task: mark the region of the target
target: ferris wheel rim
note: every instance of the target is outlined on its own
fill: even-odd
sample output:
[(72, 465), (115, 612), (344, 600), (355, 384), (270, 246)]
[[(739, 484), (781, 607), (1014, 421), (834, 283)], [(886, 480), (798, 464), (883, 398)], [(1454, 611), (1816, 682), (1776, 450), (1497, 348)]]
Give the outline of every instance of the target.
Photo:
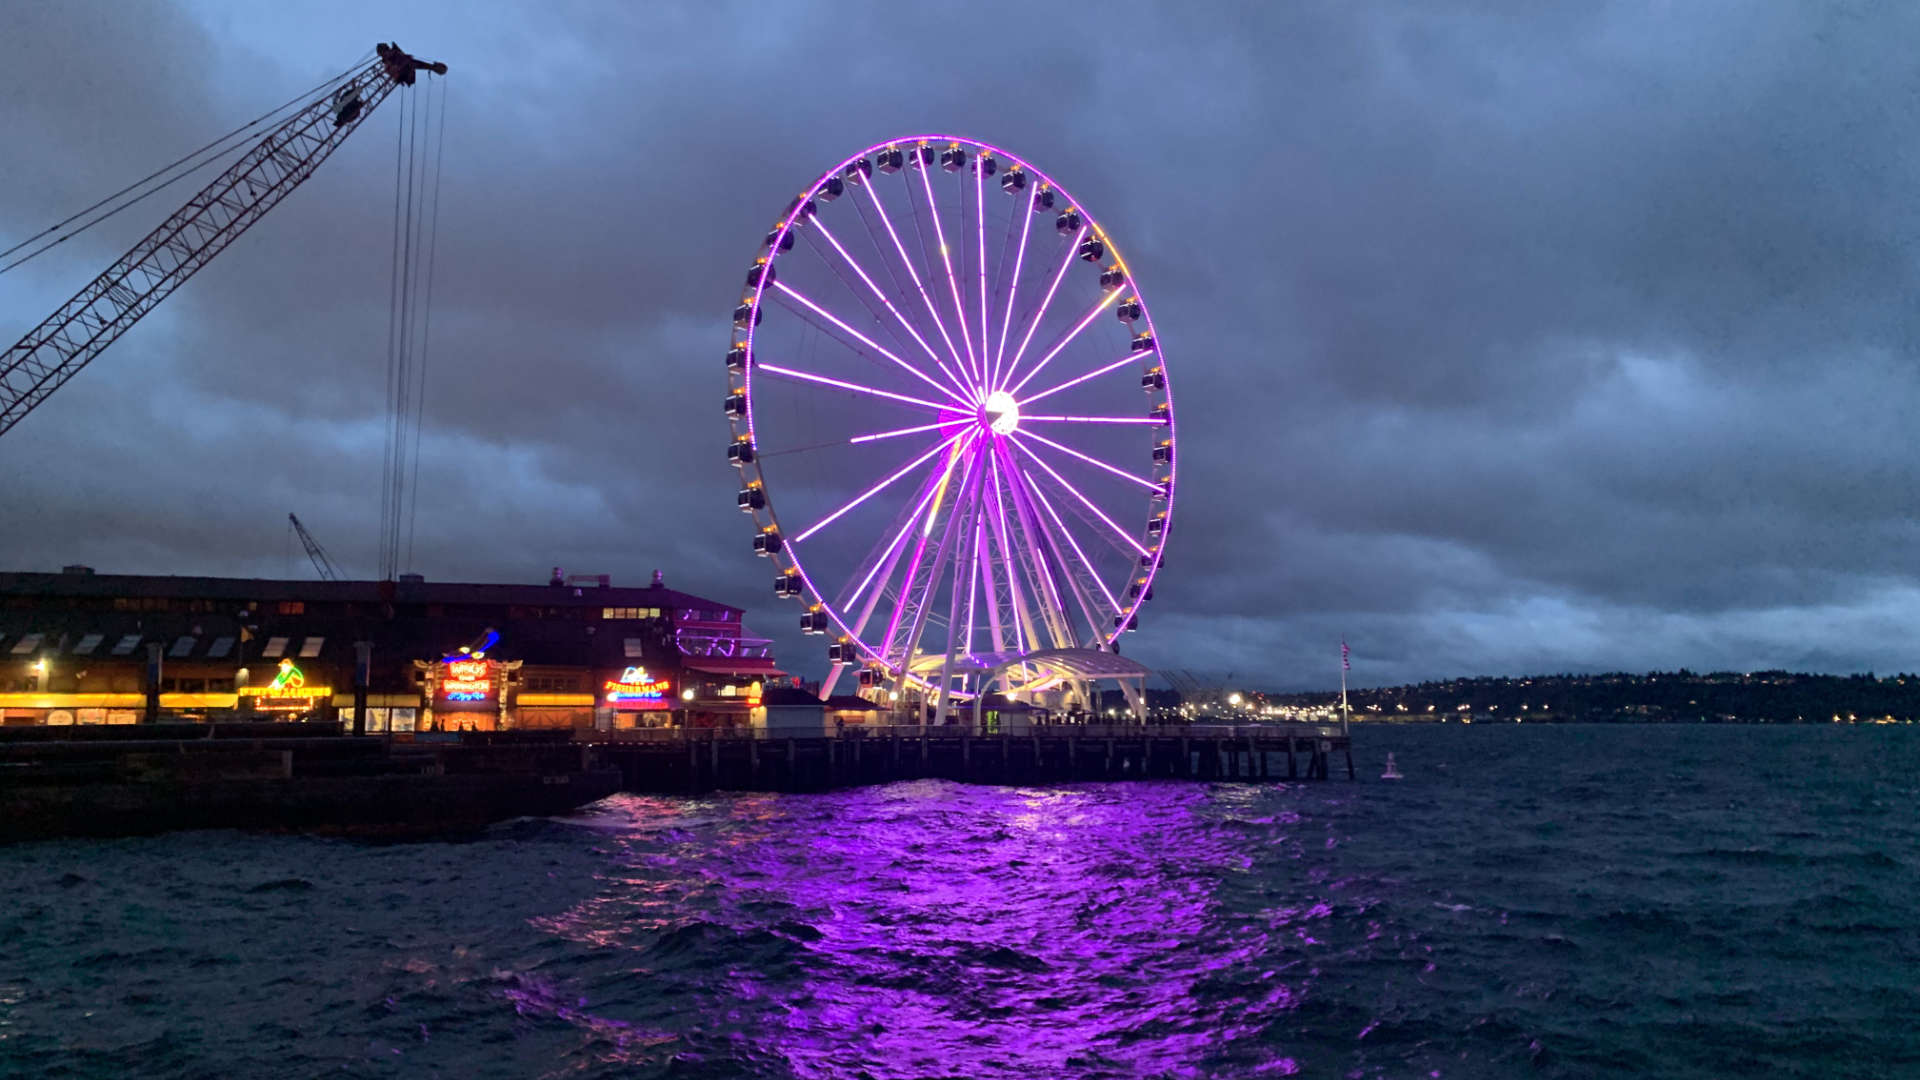
[[(1106, 229), (1064, 185), (1028, 160), (994, 144), (969, 136), (946, 133), (924, 133), (899, 136), (877, 142), (849, 155), (816, 176), (803, 192), (793, 200), (777, 226), (758, 247), (756, 263), (770, 270), (777, 264), (784, 250), (790, 249), (792, 235), (814, 210), (814, 202), (830, 182), (845, 175), (858, 162), (870, 160), (875, 153), (906, 147), (917, 153), (936, 144), (965, 147), (978, 154), (986, 154), (998, 159), (1008, 167), (1026, 171), (1041, 186), (1035, 190), (1050, 190), (1058, 193), (1069, 208), (1083, 217), (1086, 224), (1080, 236), (1091, 235), (1101, 240), (1116, 266), (1124, 275), (1122, 286), (1116, 286), (1112, 293), (1117, 296), (1123, 291), (1133, 294), (1128, 302), (1139, 305), (1139, 319), (1152, 341), (1149, 352), (1128, 354), (1101, 368), (1047, 389), (1026, 401), (1033, 402), (1087, 380), (1110, 373), (1132, 362), (1149, 357), (1162, 377), (1156, 390), (1164, 404), (1163, 419), (1119, 421), (1115, 418), (1096, 418), (1048, 415), (1038, 415), (1027, 418), (1036, 421), (1113, 420), (1119, 422), (1154, 423), (1164, 426), (1165, 445), (1172, 447), (1177, 427), (1170, 371), (1145, 293), (1134, 274), (1131, 265)], [(858, 657), (855, 666), (870, 665), (884, 669), (889, 676), (926, 689), (932, 688), (926, 679), (914, 673), (914, 648), (910, 645), (897, 662), (886, 654), (890, 644), (891, 631), (875, 645), (856, 629), (850, 620), (830, 593), (820, 587), (797, 548), (813, 534), (856, 504), (850, 504), (785, 541), (778, 551), (776, 562), (784, 560), (791, 569), (786, 572), (798, 578), (807, 610), (823, 612), (839, 641), (850, 643)], [(760, 431), (755, 419), (756, 394), (753, 389), (756, 368), (789, 375), (803, 375), (795, 371), (762, 365), (756, 355), (759, 324), (770, 286), (775, 286), (775, 274), (763, 271), (750, 286), (750, 313), (744, 329), (745, 359), (741, 376), (741, 388), (744, 398), (744, 413), (732, 417), (736, 443), (741, 441), (739, 431), (744, 425), (745, 443), (755, 451), (740, 468), (743, 479), (752, 474), (749, 486), (760, 490), (762, 502), (751, 508), (755, 523), (758, 527), (763, 513), (768, 523), (759, 531), (779, 537), (787, 536), (776, 509), (774, 495), (767, 481), (760, 453)], [(1082, 458), (1095, 465), (1159, 492), (1165, 508), (1159, 513), (1160, 530), (1156, 533), (1150, 530), (1152, 545), (1150, 551), (1135, 540), (1132, 545), (1143, 554), (1141, 588), (1123, 604), (1113, 599), (1112, 593), (1101, 586), (1102, 591), (1115, 606), (1117, 616), (1111, 628), (1095, 627), (1099, 649), (1117, 648), (1116, 644), (1143, 606), (1162, 567), (1166, 543), (1171, 536), (1173, 511), (1177, 495), (1176, 470), (1170, 466), (1164, 481), (1148, 481), (1057, 443), (1034, 431), (1009, 432), (1007, 442), (1013, 444), (1022, 436), (1028, 436), (1054, 448)], [(1018, 384), (996, 384), (991, 377), (977, 389), (987, 389), (994, 397), (1004, 392), (1010, 397), (1018, 393), (1046, 365), (1044, 360), (1027, 373)], [(897, 472), (886, 483), (923, 464), (942, 450), (962, 441), (970, 433), (968, 429), (938, 443), (930, 450)], [(931, 400), (843, 384), (843, 389), (859, 389), (938, 410), (947, 406)], [(1026, 332), (1026, 340), (1005, 373), (1009, 378), (1030, 343), (1045, 311), (1045, 304)], [(968, 407), (964, 396), (916, 371), (930, 386), (925, 392), (946, 391), (957, 407)], [(985, 363), (988, 302), (983, 291), (981, 298), (982, 334), (980, 363)], [(1001, 335), (1001, 353), (1005, 352), (1007, 328), (1012, 322), (1013, 298), (1009, 295)], [(1048, 466), (1044, 460), (1027, 448), (1032, 459), (1069, 490), (1080, 494)], [(961, 421), (943, 421), (905, 431), (933, 431), (954, 425), (965, 426)], [(1104, 303), (1052, 351), (1056, 355), (1103, 307)], [(1046, 509), (1072, 543), (1073, 535), (1050, 504)], [(1082, 494), (1081, 499), (1092, 512), (1117, 529), (1119, 528)], [(913, 166), (925, 176), (931, 172), (930, 158), (925, 158)], [(1052, 286), (1056, 289), (1073, 261), (1069, 258), (1063, 264)], [(949, 282), (956, 290), (953, 299), (957, 308), (961, 303), (950, 264), (947, 271)], [(1090, 559), (1081, 554), (1082, 562), (1099, 582), (1099, 576)], [(958, 320), (964, 334), (968, 332), (968, 315), (960, 310)], [(925, 507), (924, 502), (909, 515), (909, 522), (916, 519)], [(921, 344), (938, 365), (938, 356), (922, 340)], [(1024, 259), (1026, 237), (1031, 227), (1023, 230), (1021, 255)], [(916, 276), (915, 281), (924, 296), (931, 283), (920, 283)], [(942, 335), (948, 333), (936, 312), (934, 317)], [(1016, 265), (1013, 289), (1018, 291), (1020, 270)], [(789, 287), (784, 290), (806, 303), (805, 297)], [(896, 312), (896, 316), (912, 334), (914, 328)], [(934, 210), (932, 214), (937, 230), (941, 228), (938, 212)], [(985, 271), (983, 238), (981, 274), (983, 287)], [(886, 354), (885, 349), (868, 339), (861, 339)], [(974, 407), (985, 407), (988, 398), (972, 403)], [(864, 174), (870, 184), (874, 179), (870, 168)], [(842, 323), (841, 328), (859, 337), (856, 331)], [(941, 245), (942, 259), (946, 256), (944, 234)], [(882, 582), (875, 595), (884, 592), (887, 582)], [(818, 313), (831, 319), (830, 313), (816, 307)], [(883, 485), (878, 485), (866, 494), (871, 495)], [(868, 579), (880, 568), (877, 562)], [(857, 596), (865, 587), (864, 583), (853, 595)], [(948, 340), (949, 353), (953, 351), (953, 342)], [(952, 357), (958, 365), (960, 358), (957, 354)], [(968, 359), (973, 359), (969, 342)], [(736, 348), (741, 346), (736, 332)], [(949, 689), (956, 697), (965, 696)], [(959, 383), (959, 389), (966, 389), (965, 383)], [(881, 291), (869, 281), (877, 294)], [(834, 382), (820, 377), (821, 382)], [(1043, 648), (1036, 640), (1035, 648)], [(884, 433), (893, 436), (902, 432)], [(933, 301), (928, 302), (931, 311)]]

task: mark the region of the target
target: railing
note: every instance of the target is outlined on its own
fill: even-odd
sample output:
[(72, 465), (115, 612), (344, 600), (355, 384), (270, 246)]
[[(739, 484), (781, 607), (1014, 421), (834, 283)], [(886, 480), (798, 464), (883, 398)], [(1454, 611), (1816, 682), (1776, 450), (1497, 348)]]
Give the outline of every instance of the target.
[(970, 724), (930, 725), (850, 725), (817, 734), (810, 730), (774, 728), (641, 728), (581, 733), (575, 737), (583, 741), (621, 743), (683, 743), (688, 741), (729, 740), (783, 741), (790, 738), (820, 738), (828, 734), (850, 740), (916, 739), (993, 738), (1004, 735), (1013, 738), (1187, 738), (1210, 739), (1281, 738), (1326, 739), (1342, 737), (1338, 724), (1276, 723), (1229, 725), (1050, 724), (1023, 726), (1014, 731), (1003, 724), (998, 730), (978, 730)]

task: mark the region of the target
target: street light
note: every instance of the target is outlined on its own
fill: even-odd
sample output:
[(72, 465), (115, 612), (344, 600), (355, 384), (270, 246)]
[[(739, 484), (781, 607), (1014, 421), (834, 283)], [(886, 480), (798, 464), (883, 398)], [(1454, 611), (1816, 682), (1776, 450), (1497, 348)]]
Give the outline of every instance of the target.
[(1232, 692), (1228, 698), (1228, 704), (1232, 706), (1237, 707), (1241, 705), (1243, 700), (1241, 694), (1237, 692)]
[(695, 692), (691, 687), (683, 689), (681, 695), (681, 699), (685, 702), (692, 702), (695, 697)]

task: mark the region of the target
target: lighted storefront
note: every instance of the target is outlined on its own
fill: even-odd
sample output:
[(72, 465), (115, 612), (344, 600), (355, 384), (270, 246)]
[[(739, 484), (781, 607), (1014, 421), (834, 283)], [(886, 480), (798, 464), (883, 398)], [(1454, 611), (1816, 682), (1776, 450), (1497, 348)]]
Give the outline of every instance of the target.
[(281, 658), (272, 679), (263, 686), (240, 686), (236, 695), (248, 710), (263, 713), (305, 714), (321, 710), (333, 698), (333, 688), (323, 685), (309, 685), (304, 672), (291, 659)]
[(521, 667), (521, 661), (499, 661), (476, 653), (450, 656), (438, 662), (415, 661), (415, 667), (423, 676), (426, 696), (431, 703), (429, 713), (418, 722), (420, 730), (461, 731), (488, 731), (512, 728), (515, 676)]
[(616, 678), (607, 680), (603, 685), (603, 700), (607, 709), (612, 715), (612, 726), (617, 729), (665, 726), (669, 721), (674, 699), (672, 680), (652, 676), (643, 666), (628, 666)]

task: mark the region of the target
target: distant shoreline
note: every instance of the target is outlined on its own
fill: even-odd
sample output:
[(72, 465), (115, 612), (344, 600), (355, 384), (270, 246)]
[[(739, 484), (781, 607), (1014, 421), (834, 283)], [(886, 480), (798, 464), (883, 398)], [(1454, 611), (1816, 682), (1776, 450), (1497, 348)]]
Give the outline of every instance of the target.
[[(1348, 690), (1347, 698), (1354, 722), (1581, 723), (1826, 724), (1899, 724), (1920, 722), (1920, 674), (1826, 676), (1782, 671), (1696, 673), (1682, 669), (1673, 672), (1619, 673), (1459, 679), (1400, 686)], [(1276, 719), (1295, 719), (1337, 712), (1340, 694), (1324, 692), (1287, 694), (1246, 693), (1247, 708)]]

